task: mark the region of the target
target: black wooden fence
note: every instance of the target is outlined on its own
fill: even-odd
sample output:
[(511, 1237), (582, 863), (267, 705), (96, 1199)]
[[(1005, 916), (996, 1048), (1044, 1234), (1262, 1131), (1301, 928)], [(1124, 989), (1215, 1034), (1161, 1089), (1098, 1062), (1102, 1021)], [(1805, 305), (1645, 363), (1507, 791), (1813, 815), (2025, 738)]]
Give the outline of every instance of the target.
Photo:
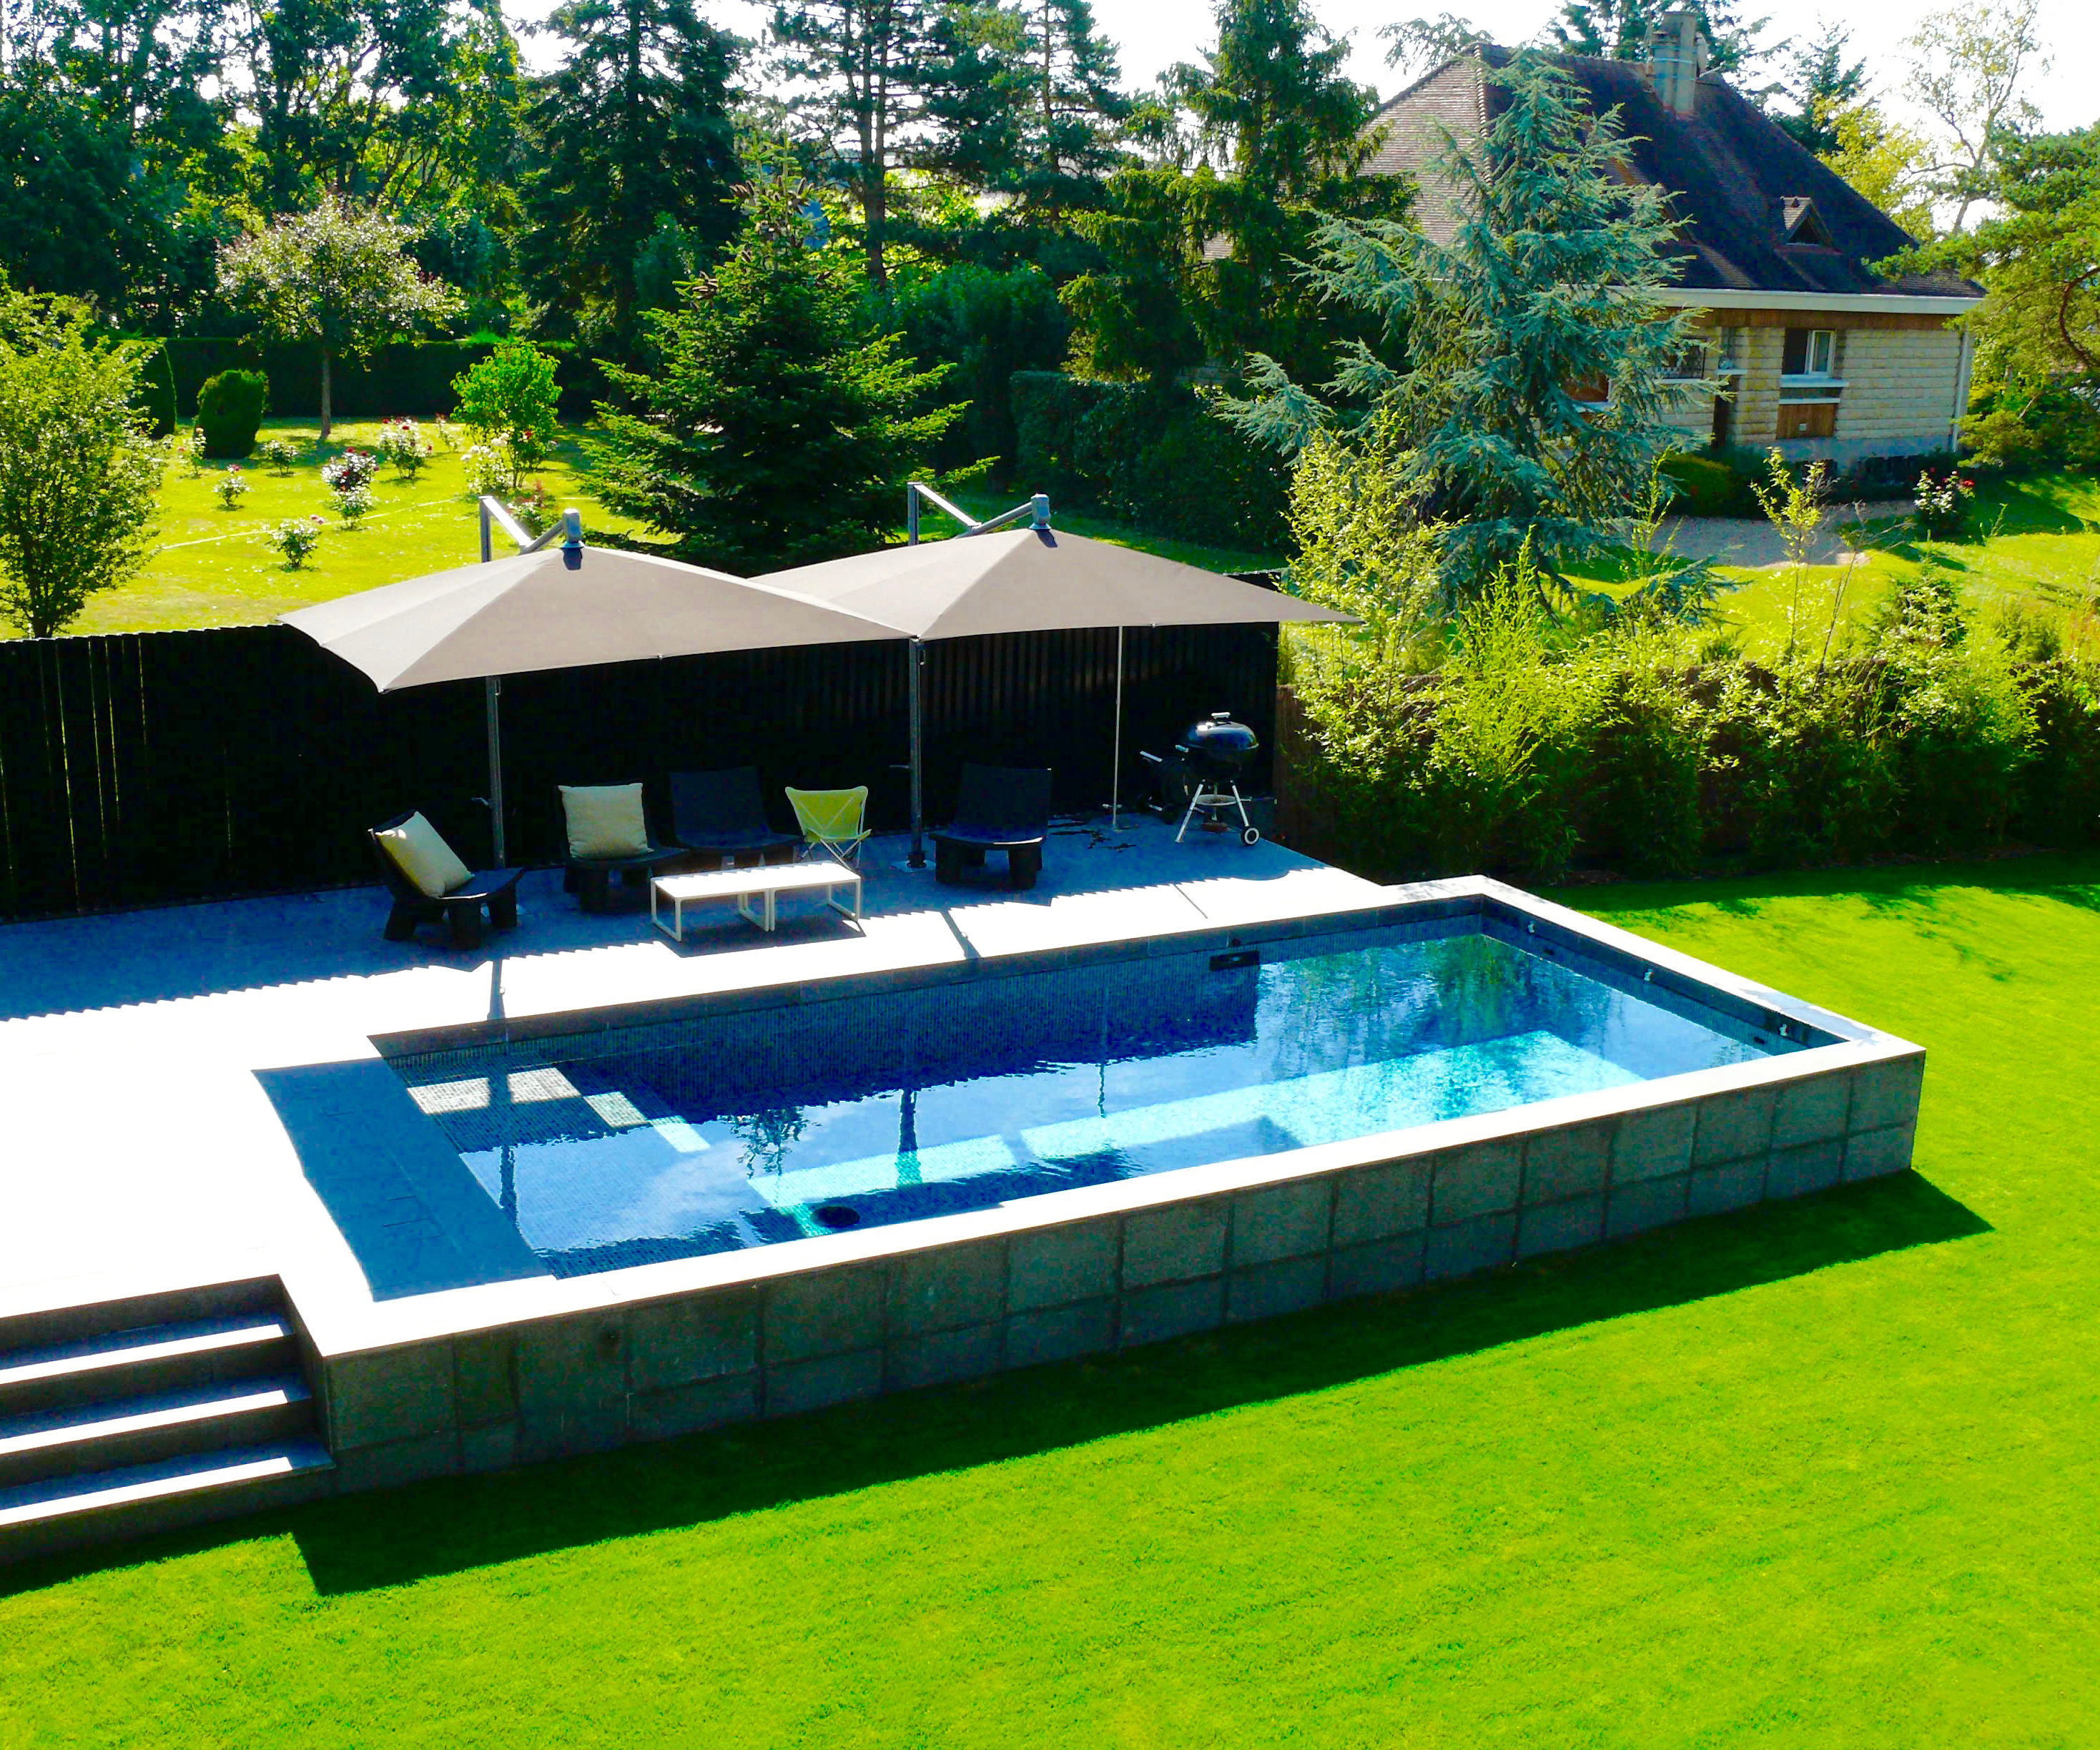
[[(471, 862), (488, 856), (488, 820), (471, 800), (488, 789), (482, 684), (459, 681), (380, 695), (362, 676), (288, 628), (269, 626), (0, 643), (0, 917), (14, 918), (362, 883), (373, 878), (362, 829), (409, 805), (423, 809)], [(876, 825), (907, 822), (907, 646), (887, 643), (695, 658), (508, 677), (502, 698), (511, 860), (551, 862), (559, 853), (555, 784), (645, 781), (655, 806), (669, 770), (755, 764), (785, 817), (779, 787), (871, 783)], [(960, 639), (927, 646), (928, 816), (942, 818), (964, 759), (1053, 766), (1059, 808), (1078, 812), (1106, 801), (1117, 636), (1113, 630)], [(1277, 650), (1273, 628), (1225, 627), (1127, 633), (1124, 794), (1144, 787), (1136, 749), (1159, 750), (1195, 715), (1229, 707), (1273, 741)]]

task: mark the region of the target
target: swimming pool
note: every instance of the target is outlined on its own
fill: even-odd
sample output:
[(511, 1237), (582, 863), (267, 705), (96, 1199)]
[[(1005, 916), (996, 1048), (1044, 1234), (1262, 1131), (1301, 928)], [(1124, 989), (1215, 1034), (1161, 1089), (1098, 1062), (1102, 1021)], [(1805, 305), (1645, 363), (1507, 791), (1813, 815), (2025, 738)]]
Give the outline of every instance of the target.
[(1831, 1043), (1834, 1036), (1654, 976), (1654, 970), (1478, 910), (1468, 915), (1064, 967), (394, 1058), (412, 1094), (551, 1274), (566, 1277), (991, 1208), (1048, 1192), (1332, 1144), (1748, 1062)]

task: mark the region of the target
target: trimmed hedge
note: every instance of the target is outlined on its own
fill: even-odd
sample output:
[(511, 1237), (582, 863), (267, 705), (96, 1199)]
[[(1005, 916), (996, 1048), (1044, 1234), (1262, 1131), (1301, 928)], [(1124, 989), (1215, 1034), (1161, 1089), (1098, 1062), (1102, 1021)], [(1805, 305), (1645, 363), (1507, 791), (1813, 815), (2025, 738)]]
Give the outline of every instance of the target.
[[(161, 434), (196, 417), (196, 395), (205, 381), (230, 369), (262, 371), (268, 379), (272, 410), (280, 417), (317, 417), (320, 403), (320, 349), (311, 343), (269, 344), (250, 339), (178, 337), (157, 342), (161, 350), (143, 371), (144, 408)], [(492, 342), (406, 342), (382, 346), (364, 359), (338, 358), (334, 361), (332, 385), (333, 412), (338, 419), (448, 416), (456, 406), (452, 380), (492, 352)], [(586, 420), (607, 388), (594, 359), (552, 345), (544, 349), (556, 354), (562, 418)]]
[(1257, 449), (1208, 411), (1196, 391), (1085, 380), (1051, 372), (1020, 372), (1010, 378), (1016, 431), (1017, 485), (1107, 513), (1153, 534), (1279, 551), (1286, 544), (1289, 469), (1280, 459)]
[(245, 459), (253, 451), (262, 419), (267, 410), (270, 384), (262, 372), (236, 368), (208, 378), (197, 391), (197, 422), (204, 433), (204, 454), (213, 458)]

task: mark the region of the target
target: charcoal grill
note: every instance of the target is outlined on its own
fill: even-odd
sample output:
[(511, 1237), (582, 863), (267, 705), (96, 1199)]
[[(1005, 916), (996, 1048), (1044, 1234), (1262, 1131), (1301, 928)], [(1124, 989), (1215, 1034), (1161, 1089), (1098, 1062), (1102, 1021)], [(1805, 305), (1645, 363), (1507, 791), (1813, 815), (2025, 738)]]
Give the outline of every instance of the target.
[(1260, 749), (1259, 739), (1250, 727), (1234, 720), (1228, 712), (1218, 711), (1192, 725), (1181, 736), (1174, 752), (1193, 786), (1176, 838), (1178, 844), (1200, 813), (1204, 831), (1224, 831), (1236, 814), (1242, 842), (1251, 847), (1261, 836), (1251, 822), (1237, 782), (1238, 775)]

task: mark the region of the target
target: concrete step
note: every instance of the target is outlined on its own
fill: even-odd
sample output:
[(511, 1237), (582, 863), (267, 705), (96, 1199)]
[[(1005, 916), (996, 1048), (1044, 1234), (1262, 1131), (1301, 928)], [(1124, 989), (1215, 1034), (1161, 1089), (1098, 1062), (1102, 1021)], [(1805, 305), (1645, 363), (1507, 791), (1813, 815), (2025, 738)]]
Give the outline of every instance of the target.
[(135, 1396), (206, 1382), (297, 1372), (298, 1365), (291, 1324), (276, 1313), (239, 1313), (139, 1328), (0, 1355), (0, 1420), (35, 1411)]
[(284, 1307), (283, 1288), (276, 1276), (240, 1277), (199, 1284), (189, 1284), (68, 1305), (33, 1308), (0, 1316), (0, 1357), (16, 1350), (54, 1347), (139, 1329), (244, 1314), (280, 1314)]
[(311, 1392), (295, 1373), (250, 1379), (207, 1382), (161, 1391), (30, 1412), (0, 1421), (0, 1488), (147, 1464), (227, 1448), (262, 1444), (307, 1435), (315, 1422)]
[(153, 1532), (292, 1504), (328, 1492), (333, 1463), (324, 1448), (311, 1439), (293, 1438), (0, 1488), (0, 1563), (77, 1545)]

